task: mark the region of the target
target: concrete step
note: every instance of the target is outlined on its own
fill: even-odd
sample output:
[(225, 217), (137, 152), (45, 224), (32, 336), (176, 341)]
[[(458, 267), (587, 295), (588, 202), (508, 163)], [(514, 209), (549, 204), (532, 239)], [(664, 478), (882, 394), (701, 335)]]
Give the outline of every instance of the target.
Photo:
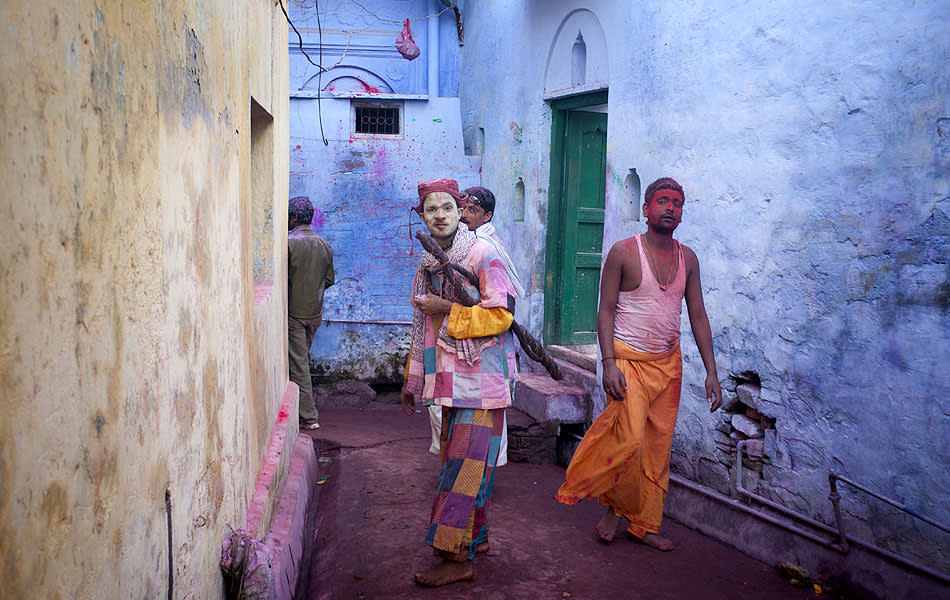
[(587, 423), (591, 415), (591, 394), (581, 386), (565, 381), (555, 381), (546, 373), (525, 372), (519, 375), (514, 396), (513, 406), (528, 415), (542, 425), (554, 422), (559, 423)]
[(597, 345), (574, 346), (547, 345), (545, 348), (549, 355), (556, 359), (561, 359), (571, 363), (587, 371), (595, 372), (597, 361)]

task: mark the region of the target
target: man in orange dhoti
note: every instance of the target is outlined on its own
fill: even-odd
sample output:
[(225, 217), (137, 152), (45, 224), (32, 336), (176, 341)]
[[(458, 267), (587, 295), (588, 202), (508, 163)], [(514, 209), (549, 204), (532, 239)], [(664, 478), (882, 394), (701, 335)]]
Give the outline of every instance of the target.
[(703, 301), (698, 260), (692, 250), (676, 241), (672, 235), (682, 218), (684, 198), (682, 187), (672, 178), (662, 178), (651, 184), (645, 191), (643, 209), (649, 231), (616, 243), (607, 254), (601, 281), (598, 321), (598, 339), (603, 359), (603, 384), (609, 403), (583, 438), (567, 470), (566, 479), (555, 497), (562, 503), (573, 504), (584, 498), (596, 499), (608, 508), (597, 526), (598, 535), (606, 542), (611, 542), (622, 519), (630, 521), (627, 530), (640, 541), (660, 550), (672, 550), (672, 541), (658, 535), (669, 478), (670, 448), (679, 405), (682, 370), (679, 342), (681, 306), (685, 297), (692, 332), (706, 370), (705, 389), (711, 413), (720, 407), (722, 399), (713, 352), (711, 330)]

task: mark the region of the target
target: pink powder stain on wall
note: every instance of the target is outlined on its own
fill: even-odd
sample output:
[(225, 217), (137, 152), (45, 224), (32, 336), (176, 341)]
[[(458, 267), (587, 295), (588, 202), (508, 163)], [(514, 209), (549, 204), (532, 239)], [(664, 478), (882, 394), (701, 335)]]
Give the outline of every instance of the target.
[(311, 223), (311, 228), (314, 232), (319, 234), (322, 230), (324, 226), (325, 222), (325, 213), (318, 208), (314, 208), (314, 212), (313, 219)]

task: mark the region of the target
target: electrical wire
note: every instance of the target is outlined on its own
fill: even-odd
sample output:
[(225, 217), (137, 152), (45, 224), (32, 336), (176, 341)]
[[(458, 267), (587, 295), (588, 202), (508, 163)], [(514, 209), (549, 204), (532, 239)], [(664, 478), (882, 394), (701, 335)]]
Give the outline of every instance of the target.
[(315, 0), (315, 6), (318, 24), (319, 46), (319, 58), (320, 64), (316, 63), (303, 48), (303, 41), (302, 36), (290, 17), (283, 4), (283, 0), (278, 0), (278, 3), (288, 23), (297, 35), (299, 51), (305, 56), (310, 63), (318, 68), (318, 83), (317, 92), (318, 114), (318, 120), (320, 128), (321, 138), (325, 146), (330, 145), (325, 135), (322, 116), (322, 101), (321, 97), (322, 83), (322, 73), (329, 70), (322, 65), (322, 53), (323, 49), (322, 38), (322, 27), (320, 21), (320, 17), (318, 0)]
[[(302, 36), (297, 28), (289, 16), (287, 11), (284, 7), (283, 0), (278, 0), (278, 3), (288, 23), (296, 34), (298, 38), (298, 49), (307, 59), (310, 63), (316, 67), (322, 72), (327, 70), (322, 65), (315, 62), (312, 59), (303, 48), (303, 41)], [(317, 13), (319, 24), (319, 10)], [(322, 38), (322, 31), (321, 33), (321, 40)]]
[[(323, 70), (319, 70), (318, 75), (317, 102), (318, 102), (318, 119), (320, 128), (321, 138), (326, 148), (329, 144), (324, 132), (324, 128), (322, 116), (322, 102), (321, 98), (322, 84), (322, 78)], [(319, 59), (322, 66), (323, 59), (322, 26), (321, 24), (319, 6), (319, 0), (315, 0), (315, 7), (317, 18), (319, 42)]]
[[(313, 60), (304, 48), (302, 35), (290, 18), (287, 10), (283, 4), (283, 0), (277, 1), (288, 23), (298, 38), (298, 49), (313, 66), (317, 67), (318, 71), (317, 101), (318, 105), (318, 120), (320, 128), (321, 138), (325, 146), (330, 145), (325, 135), (322, 114), (322, 74), (340, 65), (346, 56), (352, 39), (352, 31), (350, 34), (340, 59), (329, 69), (323, 66), (323, 56), (322, 27), (320, 15), (319, 0), (314, 0), (314, 8), (316, 13), (318, 30), (318, 57), (319, 63)], [(344, 4), (347, 8), (347, 15), (349, 3), (351, 2), (380, 22), (402, 24), (402, 21), (383, 18), (356, 0), (345, 0)], [(422, 17), (415, 20), (424, 20), (432, 18), (437, 18), (451, 8), (447, 7), (440, 12)]]

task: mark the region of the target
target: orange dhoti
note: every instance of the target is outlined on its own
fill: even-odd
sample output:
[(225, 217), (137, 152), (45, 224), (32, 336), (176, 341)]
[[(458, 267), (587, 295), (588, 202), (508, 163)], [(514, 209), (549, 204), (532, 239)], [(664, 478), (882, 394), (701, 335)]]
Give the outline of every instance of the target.
[(614, 351), (617, 365), (623, 374), (626, 382), (626, 393), (623, 402), (608, 397), (608, 405), (588, 430), (576, 451), (566, 473), (566, 480), (557, 492), (556, 499), (564, 504), (574, 504), (584, 498), (597, 499), (600, 504), (612, 507), (616, 514), (629, 520), (629, 532), (640, 539), (647, 533), (658, 533), (662, 518), (663, 506), (668, 488), (671, 444), (679, 406), (682, 372), (681, 352), (678, 344), (668, 352), (657, 354), (638, 352), (615, 338)]

